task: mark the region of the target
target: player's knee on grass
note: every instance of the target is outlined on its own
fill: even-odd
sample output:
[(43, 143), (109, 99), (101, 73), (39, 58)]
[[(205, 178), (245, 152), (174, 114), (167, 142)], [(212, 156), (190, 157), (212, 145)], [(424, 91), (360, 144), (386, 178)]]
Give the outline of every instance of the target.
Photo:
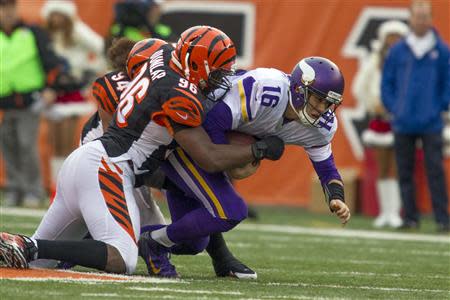
[(107, 264), (105, 270), (108, 272), (124, 274), (124, 273), (129, 274), (134, 274), (137, 265), (138, 255), (138, 250), (137, 245), (128, 245), (128, 247), (118, 247), (110, 245), (107, 246), (108, 252), (108, 257)]

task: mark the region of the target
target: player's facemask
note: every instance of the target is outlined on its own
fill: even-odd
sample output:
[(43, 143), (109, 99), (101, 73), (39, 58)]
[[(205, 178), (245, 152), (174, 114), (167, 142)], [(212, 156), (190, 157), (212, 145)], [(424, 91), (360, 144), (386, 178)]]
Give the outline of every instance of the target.
[[(293, 105), (291, 100), (290, 103), (299, 118), (300, 123), (309, 126), (320, 128), (324, 125), (330, 122), (333, 117), (335, 111), (342, 101), (342, 96), (338, 94), (330, 91), (327, 96), (317, 91), (313, 91), (313, 89), (306, 87), (303, 88), (299, 87), (302, 91), (299, 92), (304, 95), (304, 99), (307, 99), (303, 105), (297, 110)], [(321, 101), (326, 102), (326, 107), (323, 112), (311, 102), (311, 97), (313, 95)], [(311, 116), (307, 111), (316, 112), (318, 117)]]
[[(213, 101), (217, 101), (223, 97), (231, 88), (231, 83), (227, 76), (232, 76), (236, 72), (233, 70), (217, 69), (211, 72), (210, 72), (208, 76), (208, 80), (207, 84), (205, 84), (205, 88), (202, 89), (202, 92), (206, 95), (209, 100)], [(203, 80), (203, 85), (205, 82)], [(202, 85), (202, 82), (199, 84)]]

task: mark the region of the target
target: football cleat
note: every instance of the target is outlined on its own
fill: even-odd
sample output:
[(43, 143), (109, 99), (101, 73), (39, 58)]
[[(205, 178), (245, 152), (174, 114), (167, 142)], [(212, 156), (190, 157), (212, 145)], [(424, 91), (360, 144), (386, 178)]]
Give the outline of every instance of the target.
[(257, 273), (248, 267), (240, 261), (233, 257), (231, 257), (224, 260), (213, 260), (212, 262), (215, 272), (218, 277), (226, 277), (228, 276), (246, 280), (247, 279), (257, 279)]
[(61, 261), (57, 264), (56, 268), (59, 269), (65, 270), (69, 270), (75, 267), (76, 265), (77, 264), (65, 261)]
[(155, 276), (171, 278), (178, 278), (179, 276), (174, 265), (171, 264), (170, 259), (170, 254), (167, 248), (161, 245), (152, 238), (149, 231), (142, 234), (139, 240), (138, 244), (139, 254), (144, 260), (147, 266), (149, 276)]
[(11, 234), (4, 232), (0, 232), (0, 255), (2, 263), (3, 264), (8, 267), (23, 269), (29, 268), (29, 262), (35, 259), (35, 257), (37, 254), (37, 248), (31, 239), (27, 237), (22, 235), (17, 235)]

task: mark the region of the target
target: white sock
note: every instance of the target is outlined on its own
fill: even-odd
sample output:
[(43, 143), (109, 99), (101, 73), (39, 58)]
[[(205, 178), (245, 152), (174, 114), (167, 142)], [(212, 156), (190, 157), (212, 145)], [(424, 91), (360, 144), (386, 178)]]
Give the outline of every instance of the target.
[(161, 228), (151, 232), (151, 235), (152, 239), (156, 241), (166, 247), (171, 247), (175, 245), (175, 243), (171, 241), (167, 235), (167, 227), (163, 227)]
[(374, 222), (374, 226), (377, 227), (382, 227), (386, 225), (387, 225), (388, 220), (389, 216), (389, 195), (388, 184), (386, 179), (378, 179), (376, 183), (377, 190), (378, 196), (379, 210), (379, 214), (375, 220)]
[(388, 210), (389, 204), (388, 206), (389, 194), (389, 186), (388, 180), (384, 179), (378, 179), (377, 182), (377, 190), (378, 194), (379, 206), (380, 211), (379, 215), (386, 215), (388, 214)]
[(389, 203), (389, 218), (391, 222), (393, 227), (397, 227), (401, 225), (400, 208), (401, 210), (401, 201), (398, 181), (392, 178), (387, 180), (387, 182), (390, 200)]

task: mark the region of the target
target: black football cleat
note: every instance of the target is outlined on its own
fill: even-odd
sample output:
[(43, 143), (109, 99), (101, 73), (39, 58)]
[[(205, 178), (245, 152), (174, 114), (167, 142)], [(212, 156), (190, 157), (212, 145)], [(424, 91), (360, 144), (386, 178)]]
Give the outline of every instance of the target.
[(218, 277), (227, 277), (227, 276), (245, 280), (250, 279), (257, 279), (257, 273), (245, 265), (237, 259), (233, 257), (222, 260), (213, 260), (213, 265), (215, 272)]

